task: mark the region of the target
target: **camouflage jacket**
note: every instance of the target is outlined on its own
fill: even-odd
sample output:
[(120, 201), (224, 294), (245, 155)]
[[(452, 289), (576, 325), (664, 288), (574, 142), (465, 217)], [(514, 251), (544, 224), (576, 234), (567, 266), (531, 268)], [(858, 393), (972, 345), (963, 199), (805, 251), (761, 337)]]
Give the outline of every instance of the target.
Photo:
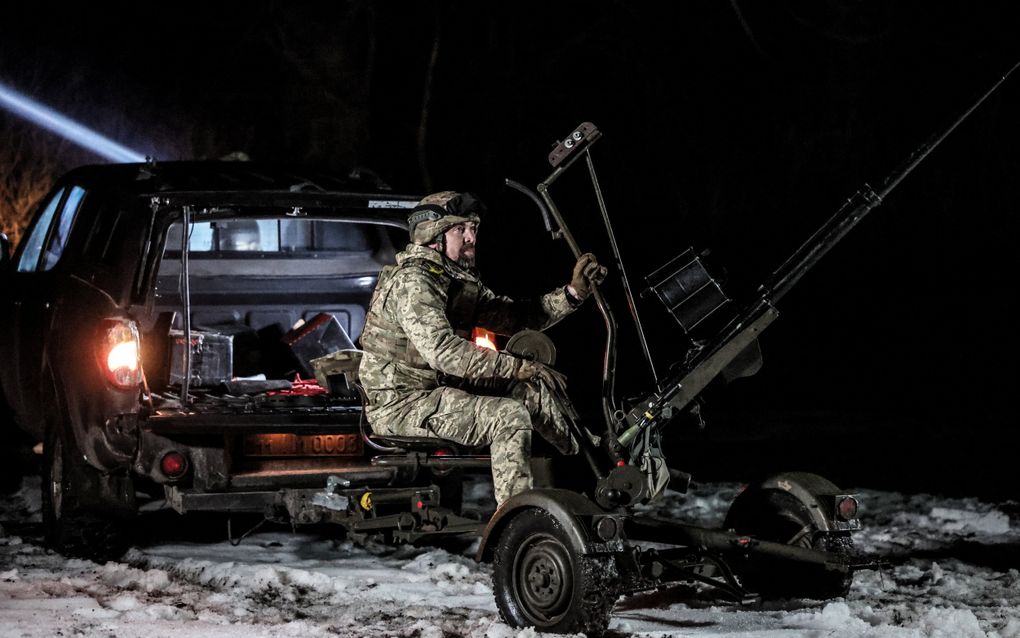
[[(563, 286), (535, 300), (516, 301), (504, 296), (497, 296), (480, 282), (475, 271), (465, 269), (433, 249), (409, 244), (397, 257), (397, 265), (384, 268), (372, 298), (364, 329), (360, 339), (364, 353), (358, 375), (369, 399), (366, 413), (374, 428), (385, 430), (409, 418), (417, 423), (404, 425), (412, 428), (418, 426), (438, 408), (439, 393), (431, 392), (442, 385), (483, 384), (488, 381), (513, 379), (521, 362), (514, 356), (477, 346), (469, 340), (471, 327), (478, 326), (506, 336), (526, 328), (543, 330), (572, 312), (575, 306)], [(424, 398), (437, 402), (435, 406), (421, 404)]]

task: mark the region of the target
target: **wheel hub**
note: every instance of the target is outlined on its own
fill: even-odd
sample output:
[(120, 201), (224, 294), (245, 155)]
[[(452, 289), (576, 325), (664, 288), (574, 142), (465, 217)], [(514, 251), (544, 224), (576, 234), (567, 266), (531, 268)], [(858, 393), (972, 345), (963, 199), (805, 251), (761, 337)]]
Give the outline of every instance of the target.
[(531, 567), (531, 571), (528, 576), (528, 580), (535, 595), (543, 598), (553, 596), (559, 588), (561, 584), (561, 577), (556, 571), (557, 567), (553, 562), (546, 557), (540, 557)]
[(539, 623), (546, 623), (565, 613), (568, 609), (573, 587), (571, 566), (567, 550), (556, 539), (544, 538), (535, 541), (522, 548), (518, 555), (516, 574), (517, 578), (519, 599), (526, 613)]

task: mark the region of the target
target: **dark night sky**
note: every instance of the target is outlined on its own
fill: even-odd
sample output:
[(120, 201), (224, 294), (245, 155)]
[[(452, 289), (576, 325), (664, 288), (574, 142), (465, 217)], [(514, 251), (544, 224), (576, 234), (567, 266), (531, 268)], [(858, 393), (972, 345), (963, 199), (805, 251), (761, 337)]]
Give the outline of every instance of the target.
[[(533, 185), (546, 177), (549, 144), (588, 119), (606, 135), (595, 148), (596, 163), (630, 274), (637, 280), (688, 246), (710, 249), (737, 294), (751, 290), (866, 180), (876, 185), (926, 138), (946, 125), (1020, 58), (1012, 3), (787, 0), (778, 2), (729, 2), (401, 3), (207, 3), (157, 10), (126, 2), (115, 9), (7, 9), (0, 25), (0, 77), (158, 157), (217, 156), (240, 149), (259, 160), (371, 167), (400, 191), (424, 191), (417, 140), (428, 63), (437, 29), (440, 35), (424, 149), (433, 187), (477, 190), (494, 210), (484, 229), (479, 263), (494, 289), (520, 295), (561, 282), (571, 263), (564, 245), (550, 243), (530, 205), (499, 186), (505, 176)], [(709, 431), (679, 434), (689, 467), (712, 474), (705, 452), (724, 454), (739, 468), (765, 464), (749, 447), (789, 466), (795, 452), (813, 459), (802, 464), (858, 484), (909, 459), (913, 478), (897, 477), (915, 487), (949, 489), (960, 474), (968, 485), (1009, 479), (1004, 441), (1013, 425), (1016, 287), (1012, 283), (1020, 159), (1020, 77), (1011, 79), (780, 304), (781, 319), (762, 338), (766, 366), (759, 375), (708, 397)], [(594, 397), (602, 351), (599, 318), (590, 308), (583, 317), (552, 329), (580, 397)], [(609, 259), (593, 202), (580, 169), (553, 190), (584, 246)], [(649, 387), (620, 295), (613, 297), (622, 326), (621, 383), (630, 395)], [(642, 305), (662, 369), (676, 356), (682, 340), (657, 306)]]

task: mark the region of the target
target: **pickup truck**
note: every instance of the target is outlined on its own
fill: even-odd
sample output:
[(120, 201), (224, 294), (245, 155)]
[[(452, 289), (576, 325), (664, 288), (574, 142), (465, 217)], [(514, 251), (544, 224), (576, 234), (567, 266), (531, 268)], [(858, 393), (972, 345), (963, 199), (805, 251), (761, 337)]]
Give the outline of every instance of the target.
[(4, 241), (0, 271), (4, 293), (0, 301), (0, 432), (4, 441), (15, 426), (42, 445), (44, 527), (48, 543), (62, 553), (102, 560), (116, 558), (130, 545), (131, 520), (143, 498), (164, 498), (179, 511), (258, 512), (270, 517), (277, 511), (328, 513), (328, 509), (301, 509), (292, 499), (309, 498), (330, 479), (343, 486), (423, 484), (416, 467), (374, 465), (359, 427), (362, 407), (356, 392), (331, 391), (310, 378), (308, 347), (322, 354), (354, 346), (379, 272), (406, 243), (406, 214), (419, 197), (395, 194), (371, 176), (341, 178), (239, 162), (175, 162), (84, 166), (63, 176), (40, 204), (14, 255)]

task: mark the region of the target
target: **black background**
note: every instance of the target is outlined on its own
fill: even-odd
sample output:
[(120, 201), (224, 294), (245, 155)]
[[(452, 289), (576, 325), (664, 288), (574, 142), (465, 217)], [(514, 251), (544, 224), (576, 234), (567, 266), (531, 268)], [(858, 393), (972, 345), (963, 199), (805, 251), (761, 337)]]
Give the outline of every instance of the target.
[[(261, 161), (371, 167), (398, 191), (475, 190), (491, 205), (481, 233), (478, 264), (491, 288), (520, 297), (566, 282), (572, 261), (564, 244), (550, 240), (530, 203), (501, 186), (506, 176), (533, 186), (547, 176), (550, 145), (587, 119), (605, 134), (592, 151), (629, 274), (640, 289), (643, 276), (689, 246), (709, 250), (735, 296), (747, 294), (866, 181), (877, 185), (929, 136), (945, 127), (1020, 58), (1011, 3), (733, 0), (672, 3), (608, 2), (517, 3), (407, 2), (177, 4), (161, 11), (133, 3), (41, 8), (7, 7), (0, 19), (0, 79), (159, 159), (214, 157), (240, 150)], [(851, 485), (1010, 496), (1018, 483), (1014, 462), (1015, 270), (1020, 79), (1014, 76), (778, 305), (781, 316), (762, 339), (766, 367), (755, 377), (706, 394), (706, 431), (677, 428), (669, 436), (674, 465), (706, 478), (742, 477), (775, 467), (814, 469)], [(601, 321), (593, 307), (551, 330), (580, 405), (596, 414), (603, 341)], [(609, 263), (612, 256), (581, 164), (552, 189), (582, 246)], [(615, 277), (608, 290), (621, 323), (620, 387), (632, 397), (652, 387)], [(685, 341), (660, 306), (640, 304), (660, 372), (680, 356)], [(426, 86), (430, 95), (424, 139), (420, 132)], [(96, 160), (69, 151), (69, 162)]]

